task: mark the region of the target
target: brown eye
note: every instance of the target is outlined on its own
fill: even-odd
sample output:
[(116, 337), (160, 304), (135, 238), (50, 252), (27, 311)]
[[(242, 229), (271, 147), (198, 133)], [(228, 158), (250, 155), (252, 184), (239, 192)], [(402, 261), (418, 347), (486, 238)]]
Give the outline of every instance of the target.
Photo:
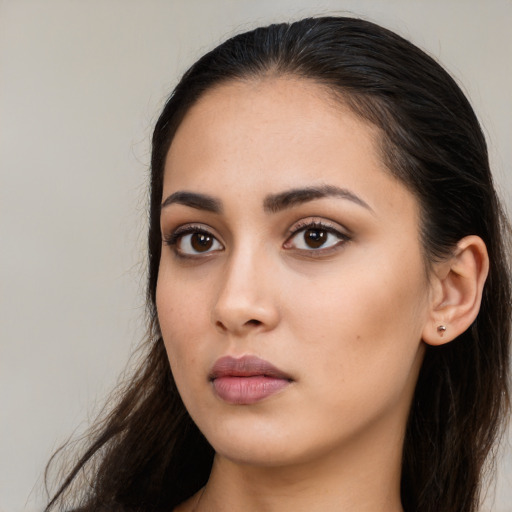
[(212, 236), (202, 233), (195, 233), (191, 235), (190, 242), (191, 247), (197, 252), (204, 252), (209, 250), (213, 245), (214, 238)]
[(284, 244), (284, 249), (295, 249), (304, 252), (308, 251), (311, 253), (317, 251), (320, 255), (324, 251), (342, 245), (350, 239), (347, 235), (330, 226), (324, 226), (320, 224), (313, 223), (301, 229), (297, 229), (293, 235)]
[(307, 246), (313, 249), (316, 249), (320, 247), (327, 241), (328, 233), (327, 231), (320, 229), (307, 229), (304, 233), (304, 241)]
[(201, 231), (191, 231), (187, 233), (175, 235), (176, 252), (183, 256), (197, 256), (223, 250), (224, 248), (220, 242), (210, 233)]

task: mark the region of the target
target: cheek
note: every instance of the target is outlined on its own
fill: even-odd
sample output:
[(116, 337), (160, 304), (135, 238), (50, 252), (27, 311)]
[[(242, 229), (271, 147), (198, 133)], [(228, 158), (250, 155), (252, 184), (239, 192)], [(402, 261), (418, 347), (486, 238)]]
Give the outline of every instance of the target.
[(335, 403), (342, 395), (337, 390), (347, 390), (347, 397), (355, 398), (354, 404), (361, 400), (365, 402), (386, 395), (391, 399), (398, 396), (416, 371), (416, 362), (421, 341), (421, 334), (425, 318), (425, 285), (421, 268), (414, 264), (409, 268), (390, 263), (381, 266), (362, 264), (347, 265), (337, 273), (336, 279), (325, 279), (316, 293), (301, 294), (291, 291), (288, 300), (294, 300), (295, 307), (289, 310), (294, 317), (293, 337), (302, 341), (303, 359), (318, 367), (314, 373), (325, 392), (325, 396), (331, 396)]
[(184, 288), (180, 284), (179, 279), (171, 279), (165, 269), (161, 268), (157, 285), (156, 298), (157, 313), (161, 331), (173, 374), (177, 382), (187, 375), (187, 369), (194, 368), (198, 363), (198, 350), (205, 339), (203, 331), (206, 307), (205, 293), (190, 293), (195, 290), (189, 286), (189, 293), (183, 293)]

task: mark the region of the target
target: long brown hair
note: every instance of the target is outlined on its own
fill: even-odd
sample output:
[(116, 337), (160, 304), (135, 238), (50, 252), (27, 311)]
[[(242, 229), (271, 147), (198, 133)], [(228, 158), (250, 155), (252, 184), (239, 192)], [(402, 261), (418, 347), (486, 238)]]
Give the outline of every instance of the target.
[(45, 510), (71, 504), (81, 510), (157, 511), (169, 510), (201, 488), (208, 479), (214, 452), (192, 421), (181, 400), (173, 379), (156, 318), (155, 295), (161, 248), (160, 219), (164, 161), (176, 130), (189, 109), (206, 91), (226, 81), (245, 80), (270, 74), (303, 77), (325, 85), (357, 114), (380, 128), (382, 156), (389, 170), (415, 194), (421, 207), (421, 236), (427, 263), (447, 256), (459, 240), (467, 235), (478, 235), (485, 241), (490, 259), (490, 273), (485, 286), (480, 313), (472, 326), (455, 341), (439, 347), (428, 346), (413, 400), (404, 445), (401, 494), (404, 508), (412, 512), (476, 512), (485, 464), (503, 426), (509, 406), (508, 380), (511, 312), (510, 248), (505, 247), (511, 233), (492, 184), (485, 139), (473, 110), (457, 84), (439, 64), (405, 39), (372, 23), (349, 17), (308, 18), (294, 23), (272, 25), (233, 37), (201, 58), (184, 75), (167, 102), (154, 130), (151, 166), (148, 287), (147, 298), (151, 327), (145, 347), (147, 352), (138, 369), (119, 392), (117, 401), (105, 418), (94, 427), (87, 438), (88, 446)]

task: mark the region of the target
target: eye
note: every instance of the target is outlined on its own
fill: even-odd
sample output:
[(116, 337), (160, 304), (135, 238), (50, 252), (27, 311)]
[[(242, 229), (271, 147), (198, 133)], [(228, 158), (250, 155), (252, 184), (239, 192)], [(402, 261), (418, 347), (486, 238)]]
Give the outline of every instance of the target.
[(181, 236), (176, 245), (179, 252), (185, 254), (198, 254), (210, 252), (217, 250), (222, 249), (222, 245), (211, 235), (203, 232), (196, 232)]
[(316, 251), (333, 248), (349, 240), (348, 236), (329, 226), (318, 223), (312, 223), (306, 226), (296, 229), (290, 238), (285, 242), (284, 247), (288, 249), (296, 249), (304, 251)]
[(210, 233), (202, 228), (190, 226), (179, 228), (168, 237), (164, 239), (165, 243), (173, 248), (176, 253), (181, 256), (196, 256), (222, 250), (224, 249), (223, 245)]

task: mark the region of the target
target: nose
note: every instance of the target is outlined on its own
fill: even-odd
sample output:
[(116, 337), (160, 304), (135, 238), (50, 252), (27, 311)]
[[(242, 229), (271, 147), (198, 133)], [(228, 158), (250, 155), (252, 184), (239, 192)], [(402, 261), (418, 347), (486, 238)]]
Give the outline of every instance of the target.
[(269, 331), (275, 328), (279, 322), (280, 316), (277, 302), (278, 292), (277, 285), (271, 263), (263, 254), (254, 250), (247, 249), (233, 253), (227, 262), (224, 274), (219, 277), (219, 291), (212, 312), (212, 321), (219, 331), (237, 336), (243, 336), (255, 331), (262, 332)]

